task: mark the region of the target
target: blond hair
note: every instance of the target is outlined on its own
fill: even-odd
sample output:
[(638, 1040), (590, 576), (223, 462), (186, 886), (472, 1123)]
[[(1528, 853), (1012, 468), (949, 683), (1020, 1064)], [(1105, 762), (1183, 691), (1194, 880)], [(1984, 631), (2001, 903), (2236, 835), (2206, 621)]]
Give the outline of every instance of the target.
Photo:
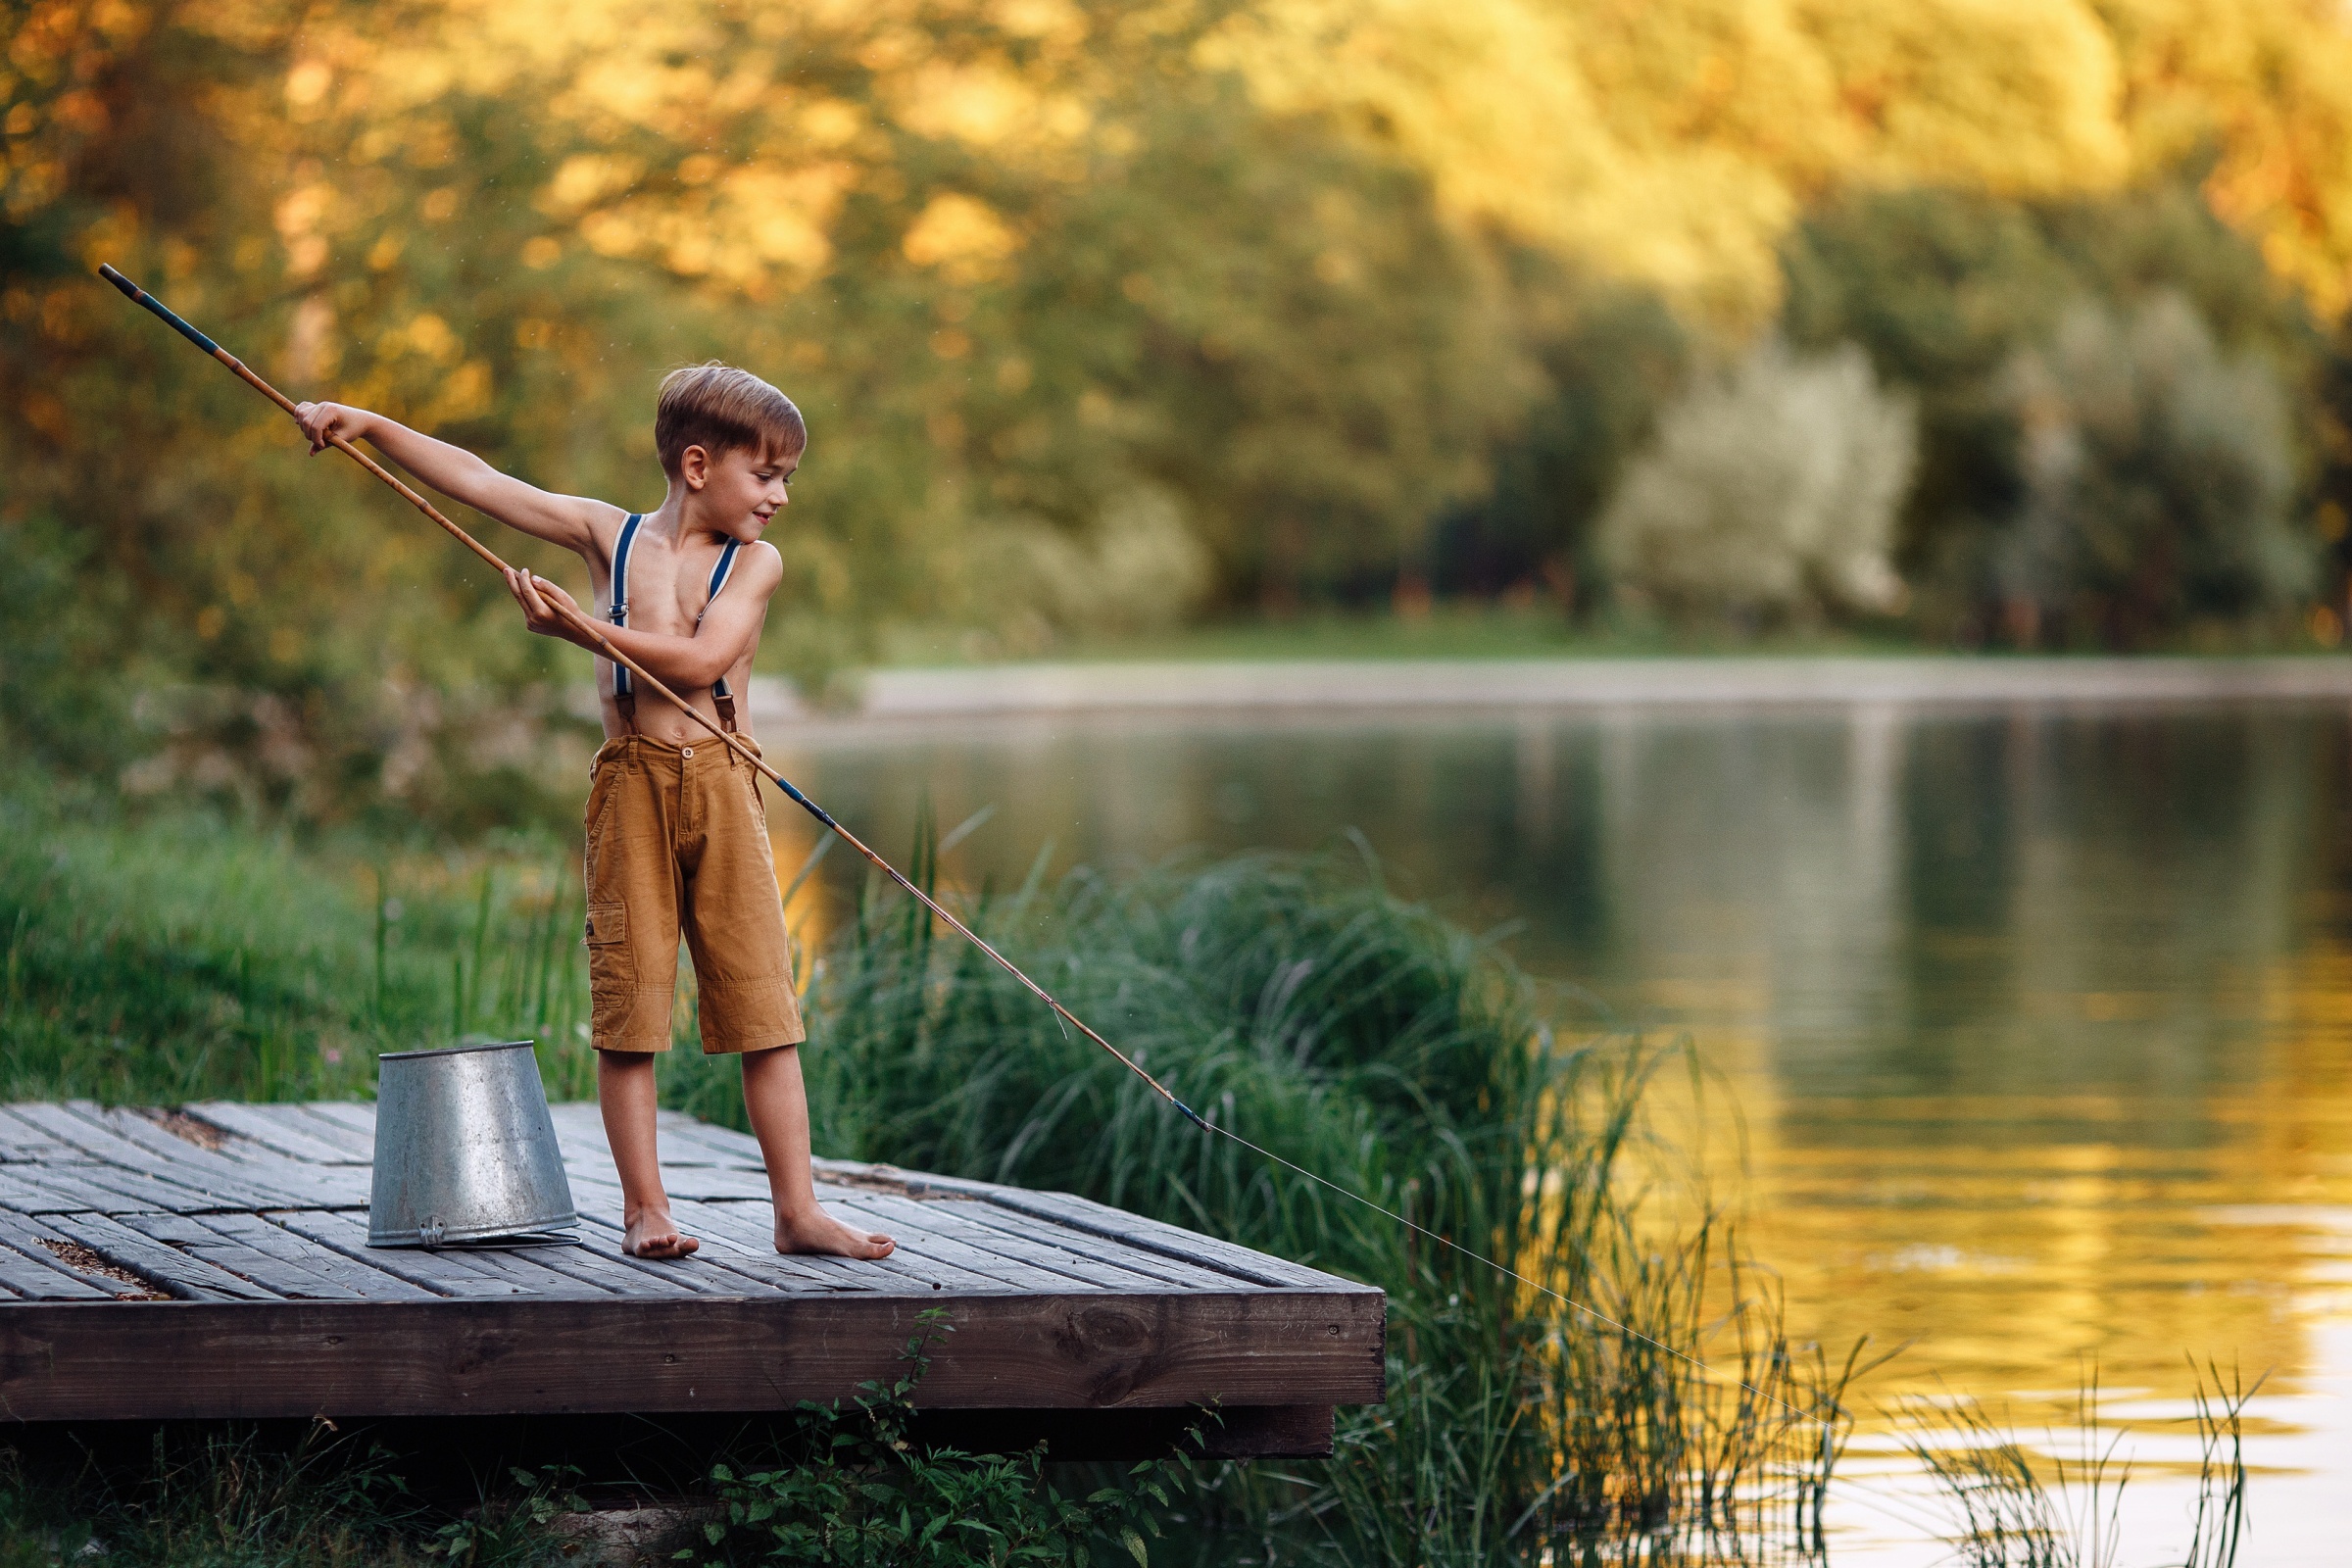
[(656, 449), (665, 473), (677, 476), (686, 448), (700, 444), (712, 458), (731, 450), (756, 450), (789, 456), (806, 448), (807, 432), (802, 414), (788, 397), (753, 373), (715, 361), (672, 370), (660, 388), (655, 426)]

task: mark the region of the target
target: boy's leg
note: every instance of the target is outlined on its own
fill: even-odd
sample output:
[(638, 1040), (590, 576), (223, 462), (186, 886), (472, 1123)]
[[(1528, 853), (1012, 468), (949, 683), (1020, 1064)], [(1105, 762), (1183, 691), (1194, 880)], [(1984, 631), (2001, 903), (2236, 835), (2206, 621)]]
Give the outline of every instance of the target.
[(682, 1257), (700, 1245), (676, 1233), (657, 1162), (655, 1054), (668, 1049), (679, 923), (670, 810), (679, 770), (676, 751), (630, 737), (609, 743), (599, 754), (585, 820), (586, 931), (592, 997), (592, 1045), (596, 1048), (600, 1107), (623, 1192), (624, 1246), (633, 1255)]
[(822, 1253), (871, 1259), (889, 1256), (896, 1245), (888, 1236), (853, 1228), (828, 1214), (815, 1200), (811, 1167), (809, 1120), (798, 1046), (784, 1046), (743, 1054), (744, 1097), (754, 1132), (761, 1148), (776, 1213), (775, 1245), (781, 1252)]
[(624, 1250), (633, 1256), (676, 1259), (699, 1250), (699, 1241), (678, 1233), (659, 1173), (656, 1135), (658, 1107), (654, 1054), (601, 1050), (597, 1054), (600, 1109), (623, 1192)]

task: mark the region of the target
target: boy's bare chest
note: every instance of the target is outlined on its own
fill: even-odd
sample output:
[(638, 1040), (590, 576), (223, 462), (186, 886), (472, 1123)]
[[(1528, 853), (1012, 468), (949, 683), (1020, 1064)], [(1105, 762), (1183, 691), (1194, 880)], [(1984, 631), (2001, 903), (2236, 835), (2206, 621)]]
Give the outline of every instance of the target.
[[(640, 535), (629, 551), (625, 603), (627, 626), (633, 630), (671, 635), (693, 635), (709, 601), (708, 582), (717, 552), (710, 552), (711, 560), (694, 561), (691, 551)], [(612, 557), (593, 563), (599, 618), (610, 619), (614, 597)]]

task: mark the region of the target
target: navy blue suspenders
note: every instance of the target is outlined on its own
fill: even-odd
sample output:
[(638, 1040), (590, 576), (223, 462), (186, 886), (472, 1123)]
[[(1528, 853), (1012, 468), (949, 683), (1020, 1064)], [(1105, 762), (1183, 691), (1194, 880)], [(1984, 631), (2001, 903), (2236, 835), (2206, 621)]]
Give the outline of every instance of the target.
[[(629, 514), (618, 536), (612, 557), (612, 577), (609, 620), (616, 627), (627, 626), (629, 563), (643, 514)], [(741, 542), (730, 538), (723, 547), (710, 574), (703, 615), (728, 582), (741, 547)], [(631, 673), (624, 667), (615, 665), (613, 690), (616, 703), (633, 729), (634, 693)], [(734, 698), (723, 676), (710, 688), (724, 728), (731, 732), (736, 728)]]
[[(614, 627), (626, 627), (628, 613), (627, 596), (631, 553), (643, 516), (638, 514), (629, 514), (620, 531), (613, 554), (609, 618)], [(633, 731), (634, 693), (631, 674), (627, 668), (614, 664), (613, 691), (616, 704)]]
[[(697, 624), (729, 581), (741, 545), (741, 541), (729, 539), (723, 547), (710, 578), (705, 606)], [(732, 733), (736, 728), (735, 702), (727, 681), (722, 675), (710, 688), (724, 729)]]

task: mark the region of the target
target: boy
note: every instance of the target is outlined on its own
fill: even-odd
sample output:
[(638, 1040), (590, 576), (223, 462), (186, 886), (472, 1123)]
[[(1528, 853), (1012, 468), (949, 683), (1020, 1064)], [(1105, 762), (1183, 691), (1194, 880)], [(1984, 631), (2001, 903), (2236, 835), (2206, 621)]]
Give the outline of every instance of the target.
[[(667, 1050), (681, 927), (698, 975), (705, 1053), (741, 1053), (745, 1101), (771, 1180), (778, 1250), (880, 1258), (895, 1250), (889, 1237), (851, 1228), (824, 1212), (813, 1197), (808, 1117), (798, 1049), (804, 1038), (758, 774), (733, 751), (661, 698), (633, 690), (629, 674), (602, 658), (596, 662), (606, 740), (595, 759), (586, 815), (587, 929), (600, 1105), (624, 1194), (625, 1250), (643, 1258), (681, 1258), (700, 1246), (674, 1225), (657, 1164), (654, 1054)], [(672, 372), (661, 387), (654, 433), (668, 491), (658, 511), (638, 515), (599, 500), (554, 495), (497, 471), (475, 456), (369, 412), (322, 402), (299, 408), (315, 457), (332, 434), (368, 442), (428, 486), (517, 530), (574, 551), (585, 561), (606, 634), (616, 648), (756, 750), (731, 695), (747, 685), (769, 599), (782, 578), (781, 556), (760, 536), (782, 506), (807, 443), (801, 413), (781, 392), (748, 372), (714, 363)], [(508, 580), (532, 631), (594, 647), (554, 607), (577, 608), (559, 586), (520, 570)]]

